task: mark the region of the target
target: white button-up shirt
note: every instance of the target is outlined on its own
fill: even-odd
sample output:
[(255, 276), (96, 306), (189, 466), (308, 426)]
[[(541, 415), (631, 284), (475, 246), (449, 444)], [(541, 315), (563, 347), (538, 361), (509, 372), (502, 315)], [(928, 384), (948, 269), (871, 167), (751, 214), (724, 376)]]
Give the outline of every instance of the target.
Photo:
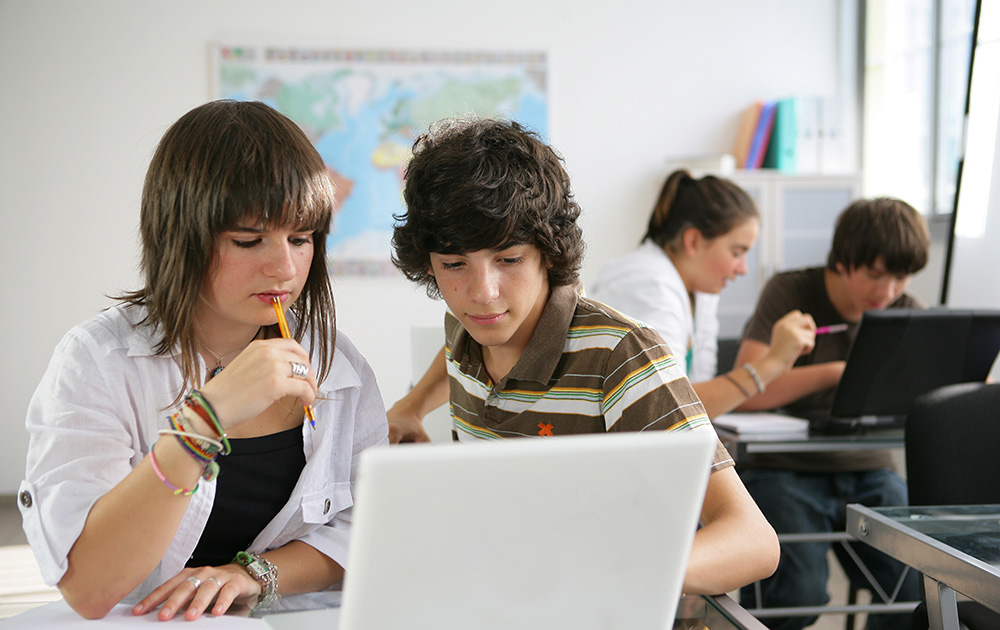
[[(656, 329), (685, 368), (690, 382), (697, 383), (713, 379), (716, 375), (719, 325), (718, 315), (719, 295), (699, 292), (695, 292), (695, 306), (693, 310), (689, 294), (679, 273), (661, 246), (647, 239), (636, 250), (611, 260), (602, 267), (595, 282), (587, 289), (588, 296)], [(692, 361), (689, 367), (685, 359), (690, 351)]]
[[(116, 306), (73, 328), (57, 346), (50, 363), (30, 403), (26, 423), (30, 436), (25, 478), (20, 487), (18, 501), (26, 534), (47, 584), (56, 584), (67, 570), (67, 554), (82, 531), (87, 515), (96, 501), (125, 478), (151, 450), (184, 383), (174, 353), (155, 355), (156, 338), (147, 326), (137, 325), (145, 315), (144, 308)], [(345, 567), (359, 452), (372, 445), (388, 443), (386, 414), (373, 371), (344, 333), (338, 333), (331, 372), (319, 388), (320, 399), (314, 403), (316, 429), (303, 422), (305, 466), (288, 502), (255, 539), (248, 551), (259, 553), (300, 539)], [(164, 557), (150, 576), (125, 601), (136, 601), (181, 570), (194, 551), (212, 509), (217, 484), (202, 480)]]

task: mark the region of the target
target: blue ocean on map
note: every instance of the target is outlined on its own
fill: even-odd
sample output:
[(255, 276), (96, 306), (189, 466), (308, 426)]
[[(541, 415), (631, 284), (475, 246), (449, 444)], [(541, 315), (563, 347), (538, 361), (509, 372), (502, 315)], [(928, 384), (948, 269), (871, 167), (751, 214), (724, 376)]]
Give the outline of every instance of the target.
[(329, 167), (338, 190), (339, 204), (326, 251), (334, 274), (384, 274), (393, 272), (389, 258), (393, 216), (403, 213), (402, 184), (413, 141), (435, 121), (450, 116), (470, 114), (513, 119), (547, 139), (548, 122), (544, 55), (537, 53), (491, 55), (487, 53), (398, 53), (351, 51), (307, 51), (220, 47), (218, 97), (264, 101), (299, 123)]

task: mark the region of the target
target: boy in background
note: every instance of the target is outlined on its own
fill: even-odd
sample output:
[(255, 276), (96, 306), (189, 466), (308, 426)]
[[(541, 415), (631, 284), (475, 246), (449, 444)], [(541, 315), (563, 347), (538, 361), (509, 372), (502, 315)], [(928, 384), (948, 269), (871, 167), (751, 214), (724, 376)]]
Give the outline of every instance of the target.
[[(791, 415), (821, 419), (828, 415), (836, 386), (844, 370), (847, 353), (865, 310), (923, 307), (917, 299), (905, 292), (912, 275), (924, 267), (929, 255), (929, 233), (925, 220), (914, 208), (899, 199), (878, 198), (853, 202), (838, 218), (826, 266), (781, 273), (771, 279), (762, 292), (755, 311), (746, 326), (735, 364), (758, 360), (768, 348), (773, 323), (792, 308), (811, 314), (818, 327), (847, 323), (846, 332), (816, 336), (814, 350), (798, 359), (792, 368), (769, 385), (766, 391), (750, 399), (740, 410), (782, 409)], [(844, 531), (846, 503), (880, 506), (906, 505), (906, 484), (894, 471), (889, 450), (869, 451), (756, 454), (739, 474), (770, 523), (779, 533)], [(828, 574), (827, 557), (829, 542), (786, 544), (777, 572), (761, 584), (762, 607), (820, 606), (830, 601), (826, 588)], [(905, 566), (864, 544), (853, 548), (889, 595), (898, 584), (897, 602), (920, 599), (917, 574), (910, 572), (900, 582)], [(870, 614), (867, 628), (910, 628), (910, 615)], [(815, 622), (816, 616), (764, 619), (769, 628), (782, 630), (801, 629)], [(851, 583), (868, 589), (869, 583), (840, 546), (834, 548)], [(741, 603), (754, 608), (756, 596), (753, 586), (742, 589)]]

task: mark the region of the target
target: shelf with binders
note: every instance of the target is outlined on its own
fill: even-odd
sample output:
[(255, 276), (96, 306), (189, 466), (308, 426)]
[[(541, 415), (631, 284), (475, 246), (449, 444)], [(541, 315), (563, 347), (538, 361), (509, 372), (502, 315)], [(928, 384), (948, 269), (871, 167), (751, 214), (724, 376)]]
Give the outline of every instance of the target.
[(845, 174), (855, 170), (857, 159), (853, 158), (852, 137), (839, 99), (835, 97), (792, 97), (780, 99), (756, 102), (746, 109), (742, 115), (733, 152), (738, 167), (745, 170), (772, 169), (791, 174)]

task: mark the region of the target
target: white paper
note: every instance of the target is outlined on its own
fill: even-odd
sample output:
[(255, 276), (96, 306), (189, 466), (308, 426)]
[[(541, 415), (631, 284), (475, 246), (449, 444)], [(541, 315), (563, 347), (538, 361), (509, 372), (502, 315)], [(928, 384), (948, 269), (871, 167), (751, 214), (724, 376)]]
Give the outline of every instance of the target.
[(186, 621), (181, 613), (168, 622), (163, 622), (158, 619), (156, 611), (138, 617), (131, 613), (132, 605), (122, 604), (116, 605), (105, 618), (98, 620), (87, 620), (80, 616), (62, 600), (35, 608), (15, 616), (0, 620), (0, 630), (30, 630), (61, 629), (102, 630), (112, 628), (151, 628), (159, 626), (178, 627), (174, 624), (183, 624), (183, 628), (210, 628), (214, 630), (247, 629), (265, 630), (267, 627), (262, 619), (225, 615), (218, 617), (204, 615), (194, 622)]

